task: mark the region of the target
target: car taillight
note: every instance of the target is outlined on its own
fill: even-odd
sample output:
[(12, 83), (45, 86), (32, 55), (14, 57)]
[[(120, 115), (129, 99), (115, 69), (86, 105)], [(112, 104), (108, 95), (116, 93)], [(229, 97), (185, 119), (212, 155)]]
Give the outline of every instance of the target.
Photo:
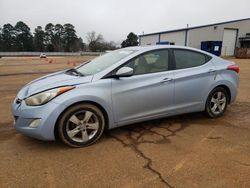
[(236, 72), (239, 73), (239, 66), (235, 65), (230, 65), (232, 66), (228, 66), (227, 69), (227, 70), (231, 70)]

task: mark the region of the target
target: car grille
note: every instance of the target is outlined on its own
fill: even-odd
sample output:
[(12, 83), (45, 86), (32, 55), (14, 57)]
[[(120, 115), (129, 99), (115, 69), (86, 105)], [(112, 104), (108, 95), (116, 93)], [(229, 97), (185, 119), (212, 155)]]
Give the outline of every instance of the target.
[(18, 98), (18, 100), (17, 98), (15, 102), (17, 103), (15, 104), (19, 104), (23, 101), (22, 100)]
[(18, 120), (18, 116), (14, 116), (14, 120), (17, 121)]

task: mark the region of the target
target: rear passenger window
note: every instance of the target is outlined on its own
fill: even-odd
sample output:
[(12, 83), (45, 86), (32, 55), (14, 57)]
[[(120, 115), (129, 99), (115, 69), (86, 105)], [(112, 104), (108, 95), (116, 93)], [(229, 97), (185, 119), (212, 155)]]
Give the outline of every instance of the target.
[(208, 59), (205, 54), (200, 53), (188, 50), (181, 50), (178, 49), (174, 50), (174, 54), (176, 66), (176, 69), (183, 69), (187, 68), (194, 67), (202, 65), (206, 63)]

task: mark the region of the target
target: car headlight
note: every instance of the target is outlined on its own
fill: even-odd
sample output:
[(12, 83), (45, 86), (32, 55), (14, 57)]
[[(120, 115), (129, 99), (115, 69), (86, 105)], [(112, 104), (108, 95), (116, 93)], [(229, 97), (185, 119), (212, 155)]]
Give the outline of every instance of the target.
[(48, 102), (59, 95), (68, 91), (76, 87), (72, 86), (63, 86), (65, 87), (61, 87), (45, 91), (38, 93), (27, 98), (25, 100), (26, 105), (31, 106), (35, 106), (44, 104)]

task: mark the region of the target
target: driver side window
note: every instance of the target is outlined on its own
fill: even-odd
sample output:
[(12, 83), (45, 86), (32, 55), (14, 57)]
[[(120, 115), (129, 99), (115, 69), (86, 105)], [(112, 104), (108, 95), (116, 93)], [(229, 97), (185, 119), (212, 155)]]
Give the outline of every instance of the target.
[(159, 50), (155, 51), (151, 51), (137, 57), (129, 62), (128, 63), (126, 66), (134, 69), (134, 75), (146, 74), (150, 73), (154, 73), (158, 72), (167, 71), (169, 62), (168, 61), (168, 50)]

